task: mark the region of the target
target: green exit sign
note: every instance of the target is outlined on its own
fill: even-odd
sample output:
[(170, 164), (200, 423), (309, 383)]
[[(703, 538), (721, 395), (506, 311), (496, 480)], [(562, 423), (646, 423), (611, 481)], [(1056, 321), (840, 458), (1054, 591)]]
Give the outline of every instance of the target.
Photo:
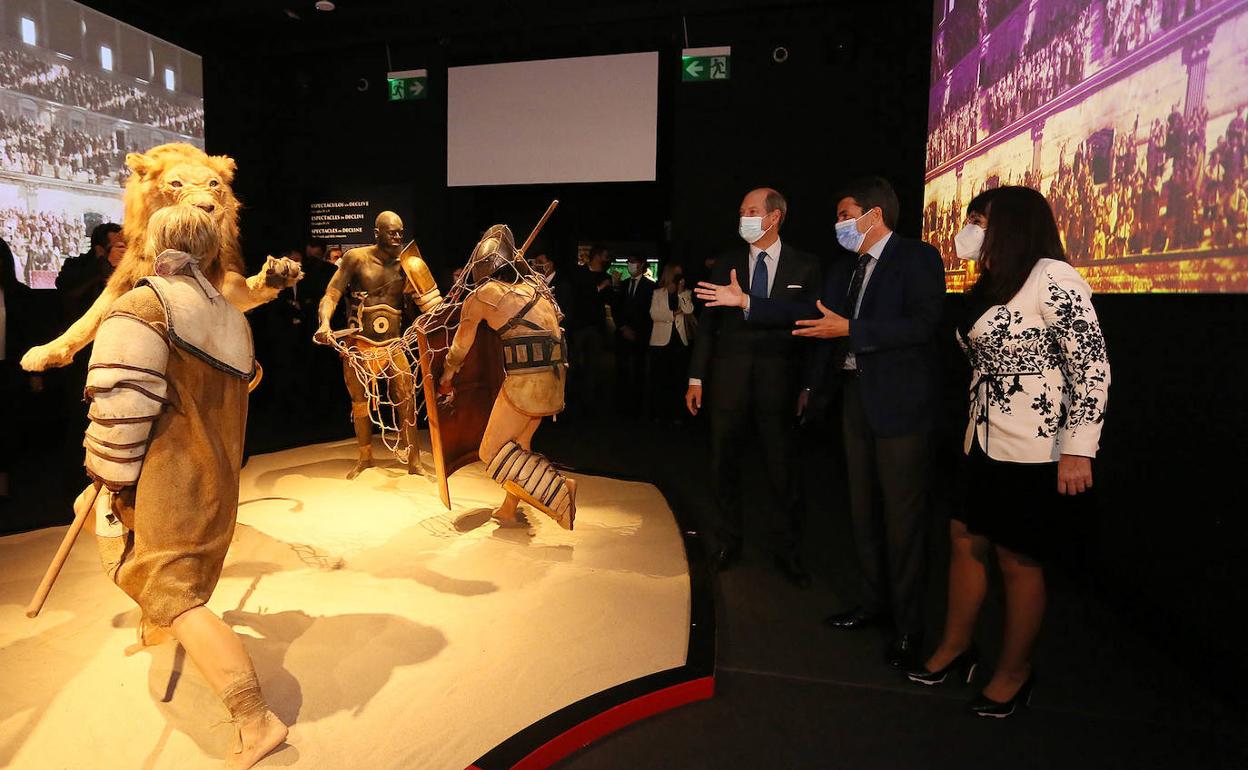
[(389, 101), (407, 101), (427, 98), (428, 85), (427, 80), (427, 69), (388, 72), (388, 87)]
[(727, 81), (730, 76), (730, 67), (731, 51), (730, 47), (713, 47), (683, 49), (682, 54), (681, 76), (683, 82)]

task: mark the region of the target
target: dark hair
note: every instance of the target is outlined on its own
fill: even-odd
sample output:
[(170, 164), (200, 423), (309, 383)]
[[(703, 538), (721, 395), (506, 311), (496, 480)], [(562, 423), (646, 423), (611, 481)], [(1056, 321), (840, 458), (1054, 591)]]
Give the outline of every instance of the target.
[(975, 213), (985, 215), (989, 215), (989, 209), (996, 194), (1000, 188), (991, 188), (982, 191), (971, 199), (966, 208), (966, 216)]
[(991, 305), (1006, 303), (1020, 290), (1037, 262), (1043, 258), (1066, 261), (1066, 256), (1051, 208), (1046, 198), (1036, 190), (1021, 186), (1005, 186), (992, 191), (990, 219), (980, 257), (982, 273), (968, 294), (974, 301), (979, 300)]
[(108, 222), (96, 225), (92, 230), (90, 237), (90, 244), (92, 247), (99, 246), (107, 249), (109, 245), (109, 236), (113, 233), (121, 232), (122, 228), (119, 224)]
[(314, 248), (319, 248), (323, 251), (327, 251), (327, 245), (326, 240), (314, 238), (308, 240), (307, 247)]
[(599, 244), (594, 244), (589, 248), (588, 256), (591, 260), (596, 256), (600, 254), (607, 254), (608, 250), (606, 246)]
[(846, 198), (851, 198), (859, 204), (864, 212), (877, 207), (881, 209), (884, 224), (891, 230), (895, 228), (899, 214), (899, 203), (895, 190), (887, 180), (878, 176), (867, 176), (852, 181), (843, 187), (833, 203), (836, 203)]

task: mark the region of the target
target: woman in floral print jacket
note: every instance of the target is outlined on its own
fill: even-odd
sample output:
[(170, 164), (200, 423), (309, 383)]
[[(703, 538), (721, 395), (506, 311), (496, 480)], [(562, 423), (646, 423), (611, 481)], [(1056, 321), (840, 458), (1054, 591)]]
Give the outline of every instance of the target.
[(912, 682), (937, 685), (957, 671), (969, 682), (978, 659), (972, 633), (987, 587), (987, 559), (995, 551), (1005, 583), (1006, 615), (1002, 652), (992, 679), (967, 708), (975, 715), (1004, 717), (1029, 700), (1034, 680), (1029, 657), (1043, 618), (1046, 595), (1041, 560), (1050, 554), (1059, 534), (1063, 496), (1080, 495), (1092, 486), (1092, 460), (1098, 448), (1111, 376), (1106, 348), (1087, 282), (1066, 260), (1049, 202), (1038, 192), (1027, 187), (1003, 187), (982, 195), (969, 205), (967, 226), (957, 239), (961, 258), (978, 258), (982, 273), (967, 295), (967, 309), (957, 335), (971, 365), (970, 412), (964, 447), (966, 455), (962, 504), (952, 518), (948, 611), (943, 639), (922, 670), (909, 673)]

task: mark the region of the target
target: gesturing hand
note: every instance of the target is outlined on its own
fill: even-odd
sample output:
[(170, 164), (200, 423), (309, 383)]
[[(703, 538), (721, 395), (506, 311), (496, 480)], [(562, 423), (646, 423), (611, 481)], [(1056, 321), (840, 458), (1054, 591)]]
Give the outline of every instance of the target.
[(822, 317), (818, 319), (799, 320), (795, 323), (797, 327), (792, 333), (796, 336), (830, 339), (848, 336), (849, 332), (849, 320), (828, 309), (821, 301), (817, 301), (816, 305)]
[(730, 274), (730, 282), (726, 285), (720, 285), (704, 281), (699, 282), (695, 292), (699, 299), (706, 301), (708, 307), (745, 307), (747, 296), (738, 283), (735, 269), (731, 269)]
[(1092, 470), (1090, 458), (1078, 455), (1062, 454), (1059, 459), (1058, 468), (1058, 490), (1060, 494), (1071, 495), (1082, 493), (1093, 486)]

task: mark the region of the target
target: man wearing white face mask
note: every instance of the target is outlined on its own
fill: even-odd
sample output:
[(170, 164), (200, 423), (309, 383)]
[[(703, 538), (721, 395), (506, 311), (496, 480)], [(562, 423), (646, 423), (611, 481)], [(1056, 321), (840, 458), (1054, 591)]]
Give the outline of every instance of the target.
[[(749, 475), (767, 483), (777, 510), (768, 512), (775, 564), (793, 584), (803, 588), (811, 582), (799, 558), (801, 507), (800, 495), (793, 471), (793, 422), (804, 352), (802, 341), (792, 337), (788, 320), (770, 324), (747, 321), (749, 311), (740, 306), (707, 308), (703, 313), (692, 353), (686, 402), (689, 411), (695, 415), (703, 405), (704, 388), (710, 413), (713, 482), (715, 486), (718, 547), (714, 554), (715, 567), (725, 570), (739, 558), (744, 540), (741, 476)], [(738, 231), (748, 246), (717, 258), (709, 280), (715, 284), (738, 283), (749, 297), (809, 303), (817, 297), (821, 270), (815, 257), (781, 241), (779, 232), (787, 213), (787, 202), (776, 190), (762, 187), (747, 194), (740, 205)], [(754, 458), (748, 444), (757, 444), (762, 457)], [(755, 430), (753, 441), (748, 441), (751, 425)]]
[(807, 371), (805, 396), (817, 388), (839, 388), (843, 395), (843, 437), (846, 453), (851, 514), (862, 573), (861, 606), (827, 618), (828, 626), (847, 631), (880, 624), (895, 626), (896, 634), (885, 655), (889, 665), (906, 668), (916, 661), (922, 644), (922, 584), (927, 513), (929, 436), (936, 397), (934, 338), (944, 296), (944, 266), (935, 247), (893, 233), (900, 208), (891, 184), (879, 177), (868, 177), (849, 184), (837, 200), (836, 240), (852, 255), (831, 268), (820, 299), (814, 305), (775, 298), (747, 298), (736, 285), (702, 284), (698, 293), (712, 307), (749, 306), (751, 324), (795, 324), (792, 335), (820, 339)]

